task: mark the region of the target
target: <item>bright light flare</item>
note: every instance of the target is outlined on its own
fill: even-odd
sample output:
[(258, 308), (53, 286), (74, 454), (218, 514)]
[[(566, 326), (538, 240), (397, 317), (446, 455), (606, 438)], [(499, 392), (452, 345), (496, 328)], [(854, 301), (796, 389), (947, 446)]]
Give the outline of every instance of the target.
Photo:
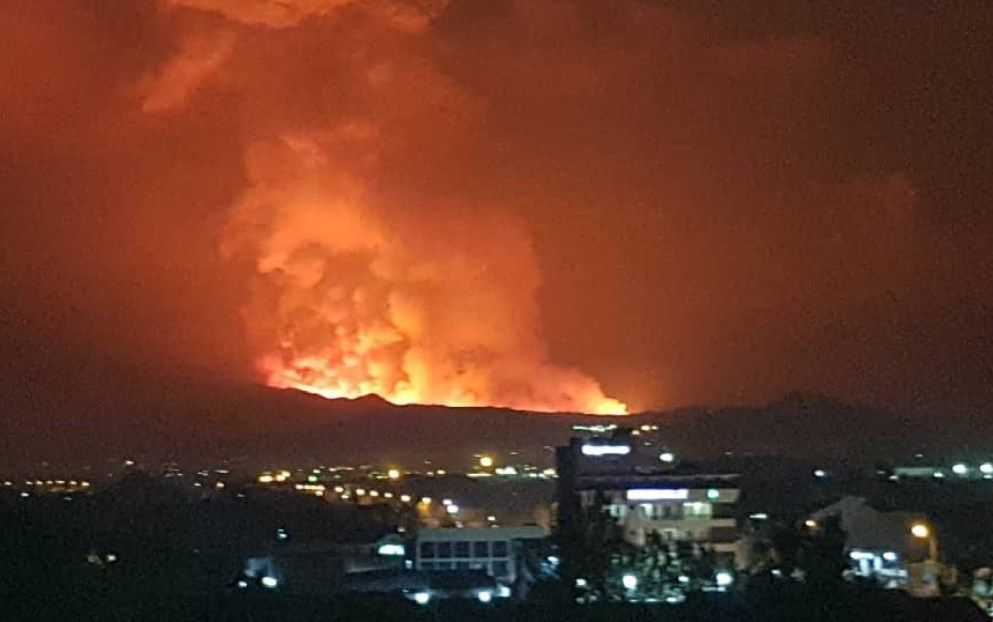
[(930, 535), (930, 528), (926, 524), (918, 522), (913, 524), (910, 529), (911, 534), (916, 538), (923, 539), (927, 539)]

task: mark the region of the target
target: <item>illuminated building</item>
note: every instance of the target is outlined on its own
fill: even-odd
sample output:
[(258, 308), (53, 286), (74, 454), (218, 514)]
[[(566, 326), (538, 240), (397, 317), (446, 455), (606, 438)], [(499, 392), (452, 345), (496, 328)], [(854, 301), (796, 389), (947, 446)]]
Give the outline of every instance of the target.
[(904, 511), (882, 511), (875, 508), (864, 497), (848, 496), (812, 514), (808, 520), (820, 524), (831, 518), (838, 519), (840, 528), (845, 534), (845, 547), (852, 573), (858, 576), (875, 579), (882, 587), (904, 589), (912, 594), (932, 597), (937, 591), (938, 563), (938, 546), (937, 535), (928, 518), (922, 512)]
[(545, 530), (536, 526), (519, 526), (515, 527), (421, 529), (418, 533), (415, 556), (415, 569), (420, 570), (449, 570), (464, 571), (483, 570), (503, 585), (513, 585), (517, 579), (518, 555), (522, 543), (526, 541), (540, 541), (548, 539)]
[[(621, 533), (624, 541), (636, 547), (644, 547), (649, 539), (658, 537), (669, 546), (691, 546), (713, 552), (721, 567), (733, 568), (738, 534), (734, 511), (739, 498), (738, 475), (692, 470), (671, 460), (660, 460), (657, 449), (644, 443), (629, 430), (617, 428), (609, 431), (609, 435), (574, 437), (567, 446), (557, 448), (558, 496), (557, 539), (565, 556), (576, 555), (588, 545), (590, 517), (605, 514)], [(574, 567), (571, 572), (582, 572)]]

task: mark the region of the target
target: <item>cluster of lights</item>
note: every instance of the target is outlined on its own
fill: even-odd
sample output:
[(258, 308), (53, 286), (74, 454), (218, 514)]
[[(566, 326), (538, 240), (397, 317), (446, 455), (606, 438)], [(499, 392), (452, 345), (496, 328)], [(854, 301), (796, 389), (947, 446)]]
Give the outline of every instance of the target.
[(265, 472), (258, 476), (257, 481), (260, 483), (266, 484), (275, 482), (280, 483), (286, 482), (290, 477), (290, 472), (286, 470), (281, 470), (274, 473)]
[(472, 478), (488, 478), (496, 476), (509, 477), (519, 477), (531, 479), (552, 479), (557, 477), (557, 471), (553, 468), (547, 468), (540, 470), (536, 467), (532, 465), (509, 466), (509, 465), (487, 470), (479, 470), (466, 473), (466, 476)]
[(639, 428), (632, 431), (632, 435), (639, 436), (644, 433), (648, 433), (656, 431), (660, 428), (656, 425), (644, 424), (638, 427)]
[[(966, 463), (957, 463), (952, 466), (952, 472), (959, 476), (964, 476), (968, 475), (971, 469)], [(993, 463), (989, 462), (985, 462), (978, 466), (979, 472), (984, 476), (993, 476)]]
[[(59, 479), (59, 480), (25, 480), (25, 486), (46, 486), (50, 487), (55, 486), (66, 486), (87, 488), (91, 485), (88, 481), (68, 480)], [(3, 485), (8, 487), (13, 485), (13, 482), (8, 481), (4, 481)]]

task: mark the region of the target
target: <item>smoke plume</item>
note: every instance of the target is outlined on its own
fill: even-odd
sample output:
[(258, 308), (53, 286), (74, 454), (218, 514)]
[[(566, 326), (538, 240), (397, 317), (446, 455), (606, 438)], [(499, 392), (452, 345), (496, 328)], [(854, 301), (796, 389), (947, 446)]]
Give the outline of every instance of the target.
[[(245, 127), (245, 163), (248, 188), (233, 207), (221, 246), (224, 257), (252, 264), (251, 298), (243, 313), (249, 333), (259, 350), (258, 367), (268, 385), (301, 389), (331, 398), (376, 394), (398, 404), (423, 403), (463, 406), (504, 406), (530, 410), (624, 414), (625, 404), (607, 397), (590, 376), (550, 363), (543, 338), (537, 297), (541, 278), (527, 227), (508, 212), (477, 205), (452, 205), (443, 195), (409, 206), (415, 199), (378, 187), (392, 144), (407, 143), (424, 128), (458, 128), (465, 136), (482, 108), (417, 53), (417, 34), (426, 29), (441, 4), (333, 1), (267, 2), (173, 1), (224, 15), (231, 22), (272, 29), (293, 27), (309, 17), (348, 19), (349, 41), (335, 47), (337, 76), (328, 79), (343, 94), (340, 109), (304, 120), (298, 115), (265, 114), (264, 129)], [(220, 29), (212, 42), (200, 35), (186, 39), (177, 55), (143, 81), (145, 111), (159, 114), (179, 105), (233, 53), (233, 33)]]

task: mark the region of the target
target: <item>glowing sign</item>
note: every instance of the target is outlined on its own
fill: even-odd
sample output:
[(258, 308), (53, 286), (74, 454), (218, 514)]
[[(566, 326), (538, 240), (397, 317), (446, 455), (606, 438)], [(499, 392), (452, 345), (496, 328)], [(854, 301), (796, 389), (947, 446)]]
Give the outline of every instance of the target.
[(626, 491), (626, 498), (630, 501), (645, 501), (668, 500), (684, 500), (688, 498), (689, 489), (631, 489)]
[(582, 446), (581, 450), (582, 454), (589, 456), (625, 455), (629, 454), (632, 448), (628, 445), (597, 445), (587, 444)]
[(405, 556), (405, 548), (403, 544), (385, 543), (378, 546), (377, 553), (384, 556)]

